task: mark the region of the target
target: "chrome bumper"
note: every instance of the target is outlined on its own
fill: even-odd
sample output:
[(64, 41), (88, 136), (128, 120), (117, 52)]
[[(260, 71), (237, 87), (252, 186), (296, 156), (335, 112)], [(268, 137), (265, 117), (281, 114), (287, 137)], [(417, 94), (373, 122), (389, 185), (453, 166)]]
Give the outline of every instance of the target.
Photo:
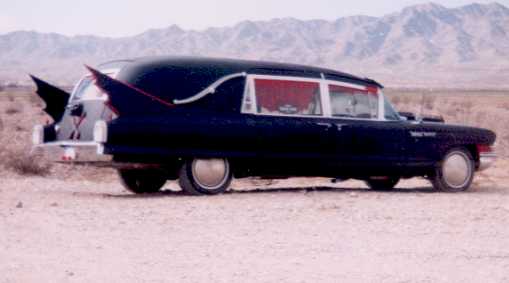
[(78, 142), (64, 141), (62, 142), (57, 142), (45, 143), (33, 146), (32, 152), (36, 154), (42, 154), (47, 159), (52, 161), (65, 163), (86, 162), (112, 162), (112, 155), (104, 155), (104, 147), (102, 144), (94, 142)]
[(492, 152), (488, 153), (481, 153), (480, 155), (479, 162), (479, 166), (478, 171), (482, 171), (488, 168), (495, 162), (497, 158), (497, 154)]
[(49, 142), (44, 143), (45, 138), (44, 127), (41, 125), (37, 125), (33, 128), (32, 137), (33, 148), (32, 152), (36, 154), (40, 154), (49, 160), (66, 163), (85, 162), (110, 162), (113, 160), (112, 156), (104, 154), (104, 144), (107, 138), (107, 126), (105, 122), (99, 119), (94, 126), (94, 141), (72, 141), (74, 140)]

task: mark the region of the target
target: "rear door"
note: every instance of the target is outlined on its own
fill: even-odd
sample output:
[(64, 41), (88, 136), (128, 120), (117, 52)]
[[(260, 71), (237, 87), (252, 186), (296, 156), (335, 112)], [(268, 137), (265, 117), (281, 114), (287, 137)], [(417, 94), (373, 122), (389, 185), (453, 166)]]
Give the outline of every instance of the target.
[(328, 159), (333, 160), (334, 138), (334, 129), (328, 118), (324, 117), (324, 107), (320, 81), (315, 79), (311, 79), (288, 77), (264, 76), (251, 76), (248, 83), (252, 91), (248, 91), (244, 100), (243, 112), (250, 114), (252, 124), (257, 133), (257, 147), (258, 156), (271, 161), (274, 169), (282, 173), (298, 174), (299, 170), (306, 171), (301, 173), (313, 174), (314, 170), (318, 171), (326, 164)]

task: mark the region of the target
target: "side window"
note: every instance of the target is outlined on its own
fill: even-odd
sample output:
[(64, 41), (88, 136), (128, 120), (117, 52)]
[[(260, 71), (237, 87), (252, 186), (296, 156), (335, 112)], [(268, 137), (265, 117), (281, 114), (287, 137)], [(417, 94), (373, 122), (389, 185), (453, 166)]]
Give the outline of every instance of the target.
[(254, 82), (257, 106), (257, 113), (279, 115), (322, 115), (320, 95), (320, 85), (316, 82), (309, 82), (286, 80), (255, 79)]
[[(103, 100), (107, 98), (104, 94), (95, 84), (91, 76), (85, 76), (79, 83), (79, 84), (75, 89), (72, 96), (72, 101), (83, 100), (94, 100), (99, 99)], [(104, 73), (109, 76), (115, 78), (119, 70), (103, 70)]]
[(83, 79), (76, 89), (74, 93), (73, 98), (74, 101), (78, 100), (95, 99), (101, 98), (103, 97), (103, 93), (98, 89), (94, 83), (92, 77), (88, 76), (84, 78)]
[(343, 117), (364, 118), (368, 119), (377, 118), (378, 114), (378, 96), (376, 91), (370, 91), (357, 89), (338, 85), (329, 85), (331, 112), (332, 116), (339, 117)]

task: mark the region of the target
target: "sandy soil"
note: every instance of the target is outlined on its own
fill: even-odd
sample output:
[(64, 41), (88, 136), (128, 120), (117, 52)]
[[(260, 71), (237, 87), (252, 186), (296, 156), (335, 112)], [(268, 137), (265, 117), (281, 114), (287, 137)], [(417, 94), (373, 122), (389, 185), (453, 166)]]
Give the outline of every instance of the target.
[(115, 181), (62, 181), (57, 179), (11, 177), (3, 179), (0, 189), (0, 282), (253, 282), (346, 282), (509, 282), (509, 187), (505, 162), (493, 170), (489, 176), (483, 175), (478, 178), (472, 190), (466, 193), (448, 194), (433, 192), (427, 182), (419, 180), (404, 181), (395, 192), (384, 193), (369, 191), (359, 182), (352, 181), (334, 184), (322, 179), (294, 179), (282, 181), (248, 180), (236, 181), (230, 193), (212, 197), (193, 197), (180, 194), (175, 183), (167, 183), (165, 192), (152, 196), (135, 196), (128, 193)]
[[(191, 197), (178, 193), (175, 183), (168, 183), (166, 192), (153, 196), (135, 196), (127, 193), (110, 173), (86, 168), (64, 168), (54, 165), (48, 178), (37, 177), (25, 178), (3, 168), (2, 164), (10, 157), (29, 151), (30, 130), (34, 123), (44, 123), (41, 100), (24, 93), (0, 93), (0, 282), (320, 282), (509, 282), (509, 160), (502, 160), (493, 168), (479, 176), (470, 192), (455, 194), (434, 193), (427, 182), (418, 180), (404, 181), (395, 192), (383, 193), (369, 191), (359, 182), (332, 183), (323, 179), (294, 179), (282, 181), (243, 180), (235, 182), (231, 193), (212, 197)], [(509, 157), (509, 97), (506, 92), (487, 95), (485, 91), (463, 93), (437, 93), (432, 99), (413, 91), (388, 91), (401, 110), (444, 115), (447, 121), (490, 128), (498, 133), (497, 150), (501, 156)]]

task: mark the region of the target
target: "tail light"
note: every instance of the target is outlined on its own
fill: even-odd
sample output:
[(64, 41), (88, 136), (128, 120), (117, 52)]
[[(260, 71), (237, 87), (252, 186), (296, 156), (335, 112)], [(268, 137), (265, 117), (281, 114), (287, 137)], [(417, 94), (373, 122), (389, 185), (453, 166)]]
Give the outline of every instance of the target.
[(494, 147), (490, 145), (478, 144), (477, 146), (477, 150), (479, 154), (494, 153)]
[(108, 131), (106, 122), (102, 120), (98, 120), (100, 121), (96, 121), (94, 126), (93, 133), (93, 138), (95, 142), (100, 143), (104, 143), (107, 141), (107, 137)]

